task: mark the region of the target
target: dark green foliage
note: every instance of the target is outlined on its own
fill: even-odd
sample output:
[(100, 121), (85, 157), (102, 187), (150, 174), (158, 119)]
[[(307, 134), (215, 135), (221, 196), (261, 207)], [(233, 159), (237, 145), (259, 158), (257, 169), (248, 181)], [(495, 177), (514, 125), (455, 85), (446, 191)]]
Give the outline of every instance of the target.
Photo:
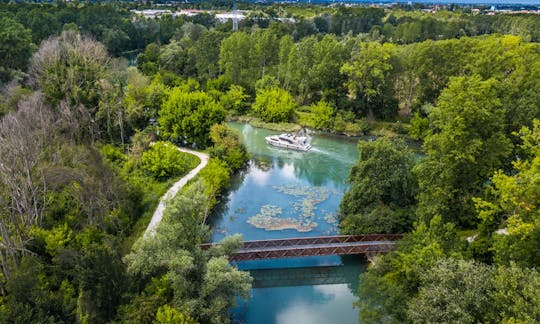
[(3, 15), (0, 19), (0, 85), (8, 81), (13, 78), (21, 78), (16, 74), (25, 71), (30, 57), (35, 49), (35, 46), (32, 42), (31, 35), (31, 31), (27, 29), (15, 20)]
[(242, 144), (239, 133), (224, 124), (216, 124), (210, 128), (210, 135), (213, 145), (210, 151), (211, 157), (215, 157), (225, 162), (230, 170), (234, 172), (246, 166), (249, 160), (249, 156), (244, 145)]
[(357, 165), (353, 166), (349, 177), (352, 187), (344, 196), (340, 206), (340, 232), (348, 234), (389, 233), (402, 233), (407, 231), (411, 228), (414, 210), (415, 196), (417, 189), (416, 180), (412, 173), (414, 161), (412, 154), (403, 142), (386, 138), (381, 138), (371, 142), (362, 141), (358, 144), (360, 155)]
[(483, 81), (478, 77), (454, 78), (449, 86), (440, 96), (437, 107), (431, 111), (430, 116), (433, 133), (427, 136), (424, 148), (428, 156), (420, 162), (416, 169), (421, 189), (419, 197), (419, 215), (426, 220), (437, 214), (442, 215), (444, 219), (466, 227), (476, 222), (473, 212), (472, 196), (479, 194), (483, 184), (497, 168), (501, 167), (505, 158), (510, 154), (512, 145), (504, 131), (505, 108), (498, 97), (499, 82), (492, 79)]
[(76, 268), (79, 287), (78, 308), (78, 316), (90, 322), (97, 323), (104, 323), (109, 321), (115, 317), (118, 305), (122, 303), (122, 295), (127, 285), (126, 281), (127, 277), (118, 252), (100, 244), (87, 247), (84, 254), (81, 257)]
[[(424, 14), (411, 9), (387, 12), (379, 8), (275, 6), (258, 7), (261, 17), (295, 17), (295, 22), (266, 21), (252, 16), (241, 24), (241, 32), (229, 34), (230, 24), (218, 24), (210, 14), (154, 19), (134, 17), (132, 4), (110, 3), (1, 3), (0, 12), (0, 84), (11, 83), (0, 95), (1, 137), (0, 144), (0, 213), (2, 229), (0, 292), (0, 323), (88, 322), (101, 323), (116, 321), (143, 323), (189, 320), (188, 316), (204, 322), (228, 322), (227, 310), (237, 294), (244, 295), (249, 289), (249, 276), (229, 266), (224, 256), (239, 246), (238, 237), (206, 255), (195, 246), (209, 237), (204, 218), (230, 185), (231, 174), (249, 159), (236, 134), (220, 124), (227, 114), (236, 115), (253, 110), (268, 122), (293, 121), (297, 103), (311, 109), (298, 112), (298, 120), (318, 128), (353, 134), (369, 128), (364, 117), (393, 120), (412, 117), (410, 134), (425, 141), (426, 156), (416, 169), (419, 182), (419, 209), (415, 204), (416, 182), (410, 171), (413, 159), (402, 143), (380, 140), (361, 146), (361, 158), (351, 173), (351, 188), (341, 204), (341, 231), (351, 233), (409, 231), (415, 208), (420, 220), (395, 253), (378, 258), (360, 282), (360, 317), (367, 322), (539, 322), (540, 312), (538, 262), (539, 258), (537, 125), (533, 130), (533, 119), (540, 117), (539, 64), (540, 21), (536, 15), (471, 15), (467, 9), (453, 7), (451, 12)], [(172, 181), (165, 180), (186, 172), (197, 161), (181, 158), (173, 146), (161, 151), (148, 145), (159, 136), (181, 143), (210, 148), (211, 161), (191, 187), (177, 198), (154, 239), (135, 244), (127, 259), (131, 271), (126, 275), (121, 259), (148, 223), (149, 216)], [(467, 227), (471, 243), (457, 240), (455, 226)], [(124, 56), (149, 78), (123, 61), (108, 56)], [(48, 99), (49, 108), (37, 94), (30, 95), (29, 85)], [(392, 129), (401, 134), (407, 129), (399, 124)], [(36, 43), (42, 45), (28, 65)], [(482, 37), (468, 37), (492, 33), (507, 34)]]

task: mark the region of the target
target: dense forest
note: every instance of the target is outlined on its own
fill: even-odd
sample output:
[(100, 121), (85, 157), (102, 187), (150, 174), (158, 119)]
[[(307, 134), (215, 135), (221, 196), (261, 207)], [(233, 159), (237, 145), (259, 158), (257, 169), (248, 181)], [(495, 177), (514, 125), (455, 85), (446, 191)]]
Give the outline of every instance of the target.
[[(538, 15), (481, 15), (462, 9), (432, 13), (374, 8), (270, 5), (246, 7), (251, 10), (236, 32), (210, 14), (149, 19), (134, 14), (137, 4), (0, 4), (0, 262), (0, 321), (8, 323), (50, 322), (227, 323), (236, 296), (247, 296), (252, 283), (249, 274), (230, 266), (226, 257), (238, 247), (241, 237), (229, 237), (220, 248), (204, 252), (197, 245), (209, 240), (211, 231), (205, 222), (231, 183), (231, 176), (246, 165), (249, 157), (237, 134), (223, 123), (230, 118), (249, 120), (257, 125), (280, 128), (294, 124), (341, 134), (377, 134), (380, 139), (359, 143), (360, 156), (350, 175), (350, 187), (340, 206), (340, 232), (345, 234), (408, 233), (395, 252), (374, 259), (367, 272), (361, 275), (358, 305), (362, 322), (540, 322), (540, 222), (538, 177), (540, 170), (540, 19)], [(192, 156), (175, 150), (169, 143), (204, 149), (212, 156), (206, 169), (170, 202), (162, 222), (152, 237), (142, 236), (154, 209), (168, 187), (200, 162)], [(408, 149), (402, 138), (410, 137), (422, 142), (421, 155)]]

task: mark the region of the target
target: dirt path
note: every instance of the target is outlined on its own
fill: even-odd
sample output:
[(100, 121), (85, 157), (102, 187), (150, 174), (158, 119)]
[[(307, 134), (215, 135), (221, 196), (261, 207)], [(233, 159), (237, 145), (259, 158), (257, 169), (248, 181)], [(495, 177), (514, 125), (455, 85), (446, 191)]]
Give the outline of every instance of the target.
[(149, 235), (153, 235), (155, 233), (155, 229), (161, 221), (166, 207), (165, 202), (168, 199), (175, 196), (180, 189), (190, 180), (196, 176), (200, 171), (202, 169), (207, 165), (209, 157), (207, 154), (192, 150), (178, 147), (179, 151), (195, 155), (201, 160), (200, 164), (183, 177), (172, 186), (169, 189), (161, 198), (158, 206), (155, 211), (149, 224), (144, 234), (145, 236)]

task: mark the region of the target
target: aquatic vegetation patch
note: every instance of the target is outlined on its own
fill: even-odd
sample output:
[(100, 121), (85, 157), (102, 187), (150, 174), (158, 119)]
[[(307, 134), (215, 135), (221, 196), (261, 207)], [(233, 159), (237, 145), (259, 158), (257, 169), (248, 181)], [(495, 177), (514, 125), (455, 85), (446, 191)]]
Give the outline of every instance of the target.
[(281, 218), (282, 210), (280, 207), (273, 205), (263, 205), (258, 214), (249, 218), (246, 222), (257, 228), (264, 229), (268, 231), (291, 229), (297, 230), (299, 232), (308, 232), (317, 227), (317, 223), (309, 220), (302, 220), (302, 221), (291, 218)]
[(333, 213), (326, 213), (324, 216), (324, 220), (329, 224), (334, 225), (338, 223), (338, 220), (335, 214)]

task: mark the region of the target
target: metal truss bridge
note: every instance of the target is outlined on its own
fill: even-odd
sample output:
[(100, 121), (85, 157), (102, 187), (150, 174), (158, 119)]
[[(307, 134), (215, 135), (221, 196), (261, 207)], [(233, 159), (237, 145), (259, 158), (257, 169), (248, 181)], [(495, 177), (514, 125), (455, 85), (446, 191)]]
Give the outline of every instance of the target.
[[(347, 235), (293, 238), (265, 240), (247, 241), (243, 241), (243, 247), (230, 257), (230, 261), (239, 261), (282, 258), (312, 256), (365, 254), (370, 255), (392, 251), (395, 247), (395, 241), (402, 238), (402, 234), (368, 234), (366, 235)], [(200, 247), (205, 250), (220, 243), (209, 243), (207, 244), (201, 244)]]

